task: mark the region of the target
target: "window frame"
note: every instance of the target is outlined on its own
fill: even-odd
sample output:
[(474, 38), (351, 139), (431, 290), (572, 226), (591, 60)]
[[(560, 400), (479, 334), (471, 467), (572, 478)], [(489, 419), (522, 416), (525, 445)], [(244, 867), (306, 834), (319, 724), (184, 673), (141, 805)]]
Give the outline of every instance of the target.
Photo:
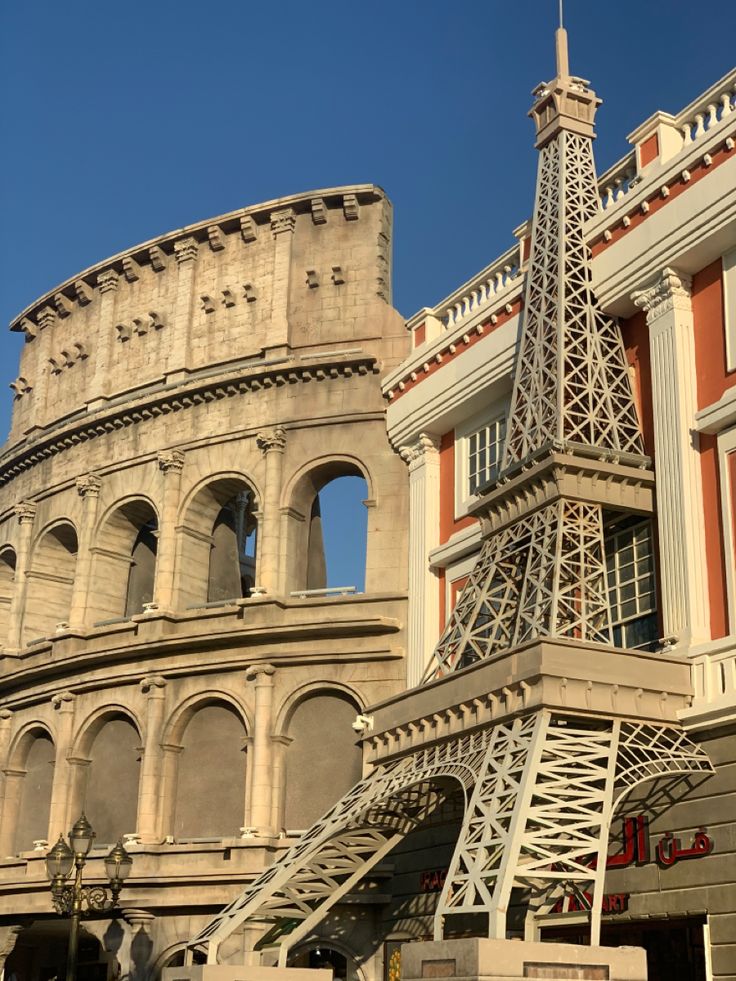
[[(626, 649), (634, 649), (649, 650), (656, 646), (658, 639), (658, 612), (657, 561), (654, 528), (651, 519), (643, 518), (612, 523), (608, 529), (604, 529), (604, 540), (606, 564), (606, 586), (611, 617), (611, 628), (614, 635), (617, 627), (621, 629), (621, 644), (614, 642), (614, 646)], [(619, 575), (620, 565), (618, 560), (623, 548), (613, 546), (617, 539), (625, 535), (632, 535), (633, 562), (634, 575), (632, 579), (621, 580)], [(652, 639), (636, 645), (628, 643), (626, 629), (648, 617), (654, 618), (655, 635)], [(651, 569), (647, 572), (637, 572), (636, 532), (644, 527), (649, 529), (649, 556), (651, 560)], [(638, 608), (640, 599), (639, 584), (646, 578), (651, 578), (651, 607), (643, 610)], [(615, 584), (616, 602), (612, 598), (609, 563), (612, 559), (615, 564), (616, 580)], [(624, 616), (622, 610), (624, 603), (634, 600), (637, 607), (635, 612)], [(634, 594), (629, 600), (621, 597), (622, 586), (634, 585)]]
[(477, 497), (469, 491), (470, 469), (470, 441), (473, 436), (493, 424), (503, 420), (504, 428), (500, 444), (499, 466), (506, 437), (506, 426), (508, 419), (508, 403), (505, 398), (494, 402), (455, 428), (455, 518), (466, 516), (471, 505)]

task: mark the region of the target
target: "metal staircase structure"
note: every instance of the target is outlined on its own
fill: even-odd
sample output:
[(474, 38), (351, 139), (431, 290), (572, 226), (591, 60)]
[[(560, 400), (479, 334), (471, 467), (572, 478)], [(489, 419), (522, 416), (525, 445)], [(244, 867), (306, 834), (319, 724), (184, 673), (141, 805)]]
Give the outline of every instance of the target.
[(540, 917), (562, 897), (574, 895), (590, 911), (592, 944), (599, 942), (601, 897), (611, 819), (628, 794), (644, 783), (713, 772), (706, 754), (686, 737), (676, 718), (690, 696), (689, 665), (668, 656), (613, 648), (603, 532), (604, 510), (648, 515), (653, 509), (653, 476), (644, 449), (619, 327), (596, 307), (583, 225), (599, 208), (592, 152), (593, 120), (599, 101), (583, 80), (569, 76), (566, 33), (557, 31), (557, 76), (537, 89), (532, 110), (540, 155), (522, 334), (501, 473), (474, 507), (484, 533), (482, 552), (434, 652), (422, 685), (373, 709), (373, 730), (365, 735), (364, 752), (371, 771), (246, 891), (212, 920), (189, 946), (207, 949), (208, 963), (216, 963), (219, 945), (248, 920), (263, 922), (283, 967), (292, 948), (311, 935), (319, 922), (391, 849), (443, 802), (450, 786), (462, 785), (466, 804), (463, 824), (435, 915), (434, 939), (442, 939), (448, 916), (484, 913), (489, 937), (503, 938), (512, 890), (522, 890), (528, 904), (527, 939), (536, 937)]

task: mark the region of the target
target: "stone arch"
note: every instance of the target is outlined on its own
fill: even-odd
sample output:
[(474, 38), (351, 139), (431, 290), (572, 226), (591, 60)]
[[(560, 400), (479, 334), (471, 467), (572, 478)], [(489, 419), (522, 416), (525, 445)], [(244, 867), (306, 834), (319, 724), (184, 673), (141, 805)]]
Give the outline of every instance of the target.
[(114, 842), (119, 836), (136, 831), (141, 752), (144, 739), (140, 722), (130, 708), (117, 704), (108, 704), (91, 713), (78, 728), (70, 761), (73, 766), (71, 803), (71, 820), (75, 820), (80, 812), (84, 811), (95, 829), (98, 843), (107, 844)]
[(200, 481), (189, 493), (182, 508), (177, 532), (178, 606), (184, 608), (248, 597), (256, 582), (256, 555), (260, 496), (252, 479), (239, 472), (230, 471), (211, 475)]
[[(284, 488), (281, 504), (282, 513), (286, 516), (286, 544), (288, 559), (286, 565), (286, 592), (323, 588), (327, 585), (329, 571), (327, 567), (322, 530), (323, 517), (320, 505), (320, 493), (332, 482), (342, 478), (362, 478), (365, 482), (365, 500), (374, 501), (374, 482), (366, 465), (356, 456), (345, 454), (329, 454), (312, 460), (300, 468)], [(343, 543), (343, 547), (362, 553), (363, 576), (367, 567), (368, 541), (366, 515), (356, 512), (348, 527), (355, 528), (355, 540), (351, 543)], [(340, 583), (334, 585), (355, 585), (352, 583)]]
[(357, 704), (356, 714), (363, 712), (367, 704), (361, 692), (352, 686), (342, 682), (333, 680), (327, 681), (313, 680), (300, 685), (289, 693), (280, 706), (275, 716), (274, 735), (278, 737), (288, 736), (288, 729), (291, 718), (300, 702), (314, 693), (326, 693), (333, 692), (340, 694)]
[[(306, 829), (317, 819), (362, 777), (362, 755), (357, 736), (351, 726), (360, 709), (360, 703), (344, 690), (326, 684), (313, 687), (292, 705), (286, 726), (285, 795), (283, 810), (283, 824), (289, 831)], [(314, 747), (322, 742), (326, 726), (329, 726), (331, 749), (330, 754), (314, 754)]]
[[(323, 964), (332, 968), (334, 981), (366, 981), (366, 974), (360, 963), (358, 955), (348, 945), (333, 937), (332, 933), (315, 931), (314, 935), (308, 940), (296, 945), (290, 952), (288, 960), (288, 967), (305, 968), (319, 967)], [(345, 963), (345, 974), (340, 969), (340, 963), (330, 956), (330, 952), (336, 952)], [(321, 957), (311, 957), (312, 953), (321, 952), (327, 956)]]
[(150, 498), (140, 495), (120, 499), (107, 509), (98, 524), (92, 549), (92, 589), (88, 605), (91, 621), (97, 623), (131, 616), (142, 611), (146, 603), (153, 602), (159, 523), (158, 511)]
[(16, 566), (17, 558), (15, 550), (11, 545), (7, 544), (0, 547), (0, 648), (7, 646), (10, 621), (10, 612), (16, 585)]
[(169, 812), (165, 817), (166, 833), (173, 834), (177, 840), (206, 837), (235, 837), (244, 823), (247, 784), (246, 751), (250, 722), (241, 703), (229, 693), (209, 690), (191, 697), (175, 710), (165, 728), (162, 742), (167, 755), (164, 777), (164, 800), (170, 801)]
[(35, 840), (46, 840), (48, 833), (52, 789), (56, 752), (54, 738), (49, 728), (42, 722), (35, 720), (26, 724), (15, 736), (9, 748), (2, 822), (3, 851), (12, 854), (30, 850)]
[(68, 621), (71, 605), (77, 563), (78, 539), (76, 527), (70, 520), (64, 518), (53, 521), (40, 531), (32, 548), (28, 572), (22, 635), (23, 643), (27, 644), (37, 638), (50, 636), (59, 625)]

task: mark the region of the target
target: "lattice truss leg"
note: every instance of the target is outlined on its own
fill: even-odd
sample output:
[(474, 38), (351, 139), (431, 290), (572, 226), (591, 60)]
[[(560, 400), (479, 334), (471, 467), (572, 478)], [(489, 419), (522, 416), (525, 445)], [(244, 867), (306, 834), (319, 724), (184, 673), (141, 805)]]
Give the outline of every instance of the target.
[(502, 471), (552, 442), (567, 441), (621, 452), (644, 453), (643, 444), (619, 327), (598, 310), (591, 286), (590, 255), (583, 233), (585, 223), (599, 208), (591, 138), (564, 131), (542, 149), (539, 161), (531, 252), (525, 299), (525, 322), (515, 378)]
[(640, 782), (688, 773), (713, 773), (708, 757), (676, 727), (610, 720), (577, 719), (541, 712), (494, 729), (485, 760), (483, 773), (474, 790), (435, 915), (435, 938), (441, 939), (448, 914), (487, 913), (489, 937), (505, 938), (508, 905), (514, 888), (526, 890), (533, 909), (547, 909), (560, 895), (572, 894), (591, 910), (591, 943), (599, 943), (601, 896), (611, 818), (625, 796)]
[(597, 722), (539, 712), (434, 746), (377, 767), (301, 838), (299, 842), (210, 923), (189, 946), (208, 944), (208, 962), (216, 963), (218, 945), (248, 919), (274, 921), (293, 929), (280, 938), (279, 963), (284, 966), (289, 949), (311, 933), (323, 917), (384, 857), (446, 799), (448, 778), (461, 782), (466, 794), (466, 816), (437, 910), (435, 930), (441, 938), (445, 916), (462, 913), (488, 913), (490, 935), (504, 937), (506, 912), (512, 887), (528, 888), (537, 907), (570, 890), (583, 901), (593, 895), (593, 931), (612, 814), (621, 798), (642, 781), (691, 772), (713, 772), (706, 755), (677, 728), (604, 720)]
[(402, 839), (445, 801), (447, 794), (447, 779), (459, 781), (468, 796), (481, 771), (491, 737), (490, 729), (482, 732), (460, 736), (451, 742), (418, 751), (375, 768), (371, 774), (360, 782), (299, 840), (281, 859), (262, 873), (243, 894), (213, 919), (189, 946), (208, 944), (208, 961), (216, 962), (218, 945), (248, 918), (299, 923), (280, 943), (280, 963), (284, 963), (289, 949), (312, 930), (332, 906), (351, 890)]
[(566, 636), (594, 642), (612, 644), (606, 577), (602, 514), (600, 506), (575, 501), (559, 500), (507, 527), (485, 541), (478, 559), (435, 650), (425, 679), (457, 669), (538, 636)]

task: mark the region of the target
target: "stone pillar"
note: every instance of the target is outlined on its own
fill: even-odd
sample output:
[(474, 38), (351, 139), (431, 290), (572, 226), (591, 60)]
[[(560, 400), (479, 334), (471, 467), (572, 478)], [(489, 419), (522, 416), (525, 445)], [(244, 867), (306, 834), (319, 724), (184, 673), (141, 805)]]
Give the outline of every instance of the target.
[(54, 709), (58, 715), (56, 726), (55, 759), (49, 817), (48, 841), (53, 845), (60, 834), (68, 832), (71, 826), (70, 817), (70, 782), (72, 774), (68, 760), (72, 752), (73, 728), (76, 696), (67, 690), (54, 695), (51, 700)]
[(407, 685), (411, 688), (421, 681), (432, 649), (438, 637), (439, 625), (439, 604), (438, 581), (429, 566), (429, 552), (439, 544), (439, 489), (440, 479), (439, 456), (439, 438), (422, 432), (415, 443), (401, 448), (400, 453), (409, 466), (410, 501), (409, 540), (409, 608), (407, 650)]
[(663, 627), (665, 637), (676, 639), (678, 649), (685, 651), (691, 645), (710, 639), (710, 631), (703, 519), (703, 504), (698, 434), (694, 430), (694, 417), (697, 410), (696, 374), (690, 277), (668, 267), (652, 285), (633, 294), (634, 302), (645, 310), (649, 329), (655, 446), (655, 460)]
[(172, 743), (161, 743), (161, 770), (162, 776), (161, 785), (162, 789), (159, 802), (160, 824), (161, 837), (166, 838), (175, 834), (176, 806), (176, 794), (178, 758), (184, 748), (180, 745)]
[(282, 208), (271, 213), (271, 227), (274, 240), (274, 255), (271, 291), (271, 314), (267, 341), (269, 349), (280, 348), (285, 349), (288, 343), (288, 306), (292, 249), (296, 219), (296, 214), (293, 208)]
[(34, 341), (38, 348), (35, 377), (33, 381), (33, 403), (34, 407), (33, 422), (33, 427), (43, 428), (47, 423), (49, 414), (49, 389), (52, 379), (52, 366), (49, 359), (55, 356), (54, 343), (54, 328), (57, 322), (57, 313), (49, 306), (45, 306), (37, 314), (37, 332)]
[(264, 498), (261, 509), (263, 517), (262, 524), (258, 531), (258, 565), (256, 571), (256, 585), (263, 587), (268, 595), (280, 592), (280, 542), (281, 518), (279, 507), (282, 481), (283, 459), (286, 443), (286, 434), (284, 428), (278, 427), (271, 430), (259, 432), (256, 437), (257, 446), (261, 449), (265, 457), (265, 477)]
[(83, 500), (83, 514), (80, 528), (76, 568), (69, 620), (71, 627), (85, 626), (89, 592), (91, 584), (92, 550), (94, 543), (94, 535), (97, 519), (99, 495), (101, 487), (101, 479), (94, 474), (88, 474), (77, 479), (76, 484), (78, 492)]
[(22, 626), (27, 588), (27, 574), (30, 562), (30, 548), (36, 511), (36, 503), (23, 502), (15, 506), (14, 512), (18, 519), (20, 528), (17, 541), (16, 554), (15, 585), (10, 606), (8, 635), (7, 646), (8, 652), (16, 652), (22, 647)]
[(284, 819), (285, 809), (286, 777), (286, 754), (288, 747), (294, 740), (290, 737), (283, 735), (272, 737), (273, 753), (272, 776), (272, 812), (271, 825), (277, 833), (285, 829), (285, 823)]
[(258, 836), (268, 837), (273, 835), (272, 820), (272, 732), (273, 680), (275, 669), (271, 664), (260, 664), (249, 668), (246, 674), (246, 680), (255, 682), (255, 699), (253, 749), (252, 769), (251, 789), (250, 824)]
[(191, 330), (194, 306), (194, 290), (198, 244), (195, 238), (187, 237), (174, 243), (174, 252), (178, 268), (178, 278), (173, 317), (168, 343), (168, 353), (166, 367), (166, 378), (169, 383), (185, 378), (191, 369)]
[(91, 411), (103, 405), (109, 395), (112, 357), (112, 346), (116, 341), (115, 320), (115, 299), (119, 284), (119, 275), (114, 269), (101, 271), (97, 278), (97, 288), (100, 298), (96, 327), (96, 345), (93, 353), (94, 361), (94, 372), (88, 404)]
[(159, 453), (158, 462), (163, 475), (164, 482), (161, 519), (158, 534), (158, 543), (156, 565), (156, 578), (155, 601), (162, 609), (172, 609), (174, 604), (176, 561), (176, 530), (180, 500), (181, 475), (185, 458), (183, 452), (176, 450), (167, 450)]
[(0, 709), (0, 832), (2, 828), (5, 808), (4, 806), (5, 796), (5, 767), (7, 767), (9, 762), (7, 758), (10, 742), (13, 714), (9, 709)]
[(163, 757), (161, 742), (164, 719), (166, 681), (162, 676), (152, 675), (144, 678), (140, 684), (141, 691), (147, 695), (146, 726), (146, 737), (140, 777), (136, 831), (143, 842), (151, 842), (160, 840), (158, 816)]
[(2, 769), (3, 779), (3, 798), (2, 819), (0, 823), (0, 860), (13, 855), (16, 836), (18, 814), (23, 786), (23, 782), (27, 772), (25, 768), (4, 765)]

